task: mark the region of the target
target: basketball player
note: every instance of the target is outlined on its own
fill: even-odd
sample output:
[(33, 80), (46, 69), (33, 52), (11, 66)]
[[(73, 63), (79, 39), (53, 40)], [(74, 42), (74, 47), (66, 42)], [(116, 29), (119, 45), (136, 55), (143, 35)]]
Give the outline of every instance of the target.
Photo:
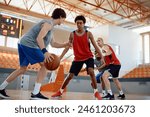
[(97, 52), (95, 51), (94, 55), (95, 55), (94, 63), (96, 66), (96, 68), (95, 69), (99, 71), (96, 75), (96, 77), (95, 75), (97, 83), (100, 83), (102, 88), (102, 95), (103, 97), (106, 96), (105, 86), (101, 78), (103, 73), (104, 73), (105, 69), (104, 61), (101, 61), (99, 56)]
[(121, 66), (120, 62), (116, 56), (113, 50), (110, 45), (106, 44), (105, 45), (102, 38), (98, 38), (97, 43), (99, 47), (100, 47), (102, 51), (102, 55), (104, 56), (104, 64), (103, 62), (102, 66), (99, 67), (98, 70), (102, 70), (103, 69), (104, 71), (102, 75), (102, 90), (104, 91), (102, 91), (105, 95), (105, 86), (107, 90), (107, 92), (108, 92), (106, 96), (104, 96), (104, 98), (112, 100), (110, 99), (114, 99), (114, 94), (112, 92), (110, 85), (109, 77), (113, 77), (113, 80), (117, 87), (119, 91), (119, 95), (118, 98), (123, 99), (125, 99), (125, 96), (122, 90), (121, 84), (117, 78), (118, 77)]
[(8, 76), (6, 80), (0, 85), (0, 97), (3, 98), (9, 98), (5, 91), (6, 86), (12, 81), (16, 79), (19, 75), (24, 74), (27, 69), (27, 67), (29, 64), (30, 62), (31, 66), (33, 64), (39, 63), (41, 67), (37, 75), (37, 77), (34, 89), (32, 93), (31, 94), (31, 99), (48, 99), (47, 97), (43, 96), (40, 92), (41, 83), (42, 81), (45, 77), (47, 73), (45, 72), (47, 71), (43, 63), (45, 61), (50, 62), (53, 58), (51, 54), (47, 51), (46, 47), (50, 44), (52, 47), (59, 48), (65, 47), (69, 45), (69, 43), (64, 43), (62, 44), (55, 42), (52, 35), (54, 26), (57, 25), (59, 25), (64, 22), (65, 18), (66, 18), (66, 14), (64, 10), (60, 8), (56, 8), (53, 12), (51, 18), (48, 20), (43, 20), (31, 28), (20, 40), (18, 44), (18, 49), (20, 65), (20, 68), (16, 70)]
[(75, 18), (75, 22), (77, 26), (77, 30), (71, 32), (70, 37), (69, 39), (72, 44), (72, 46), (74, 54), (74, 59), (71, 66), (69, 73), (63, 83), (59, 91), (52, 95), (52, 97), (56, 97), (61, 96), (63, 92), (65, 87), (67, 86), (70, 81), (74, 76), (74, 75), (77, 76), (81, 69), (84, 63), (85, 63), (87, 68), (87, 72), (88, 72), (91, 78), (92, 84), (93, 82), (94, 94), (95, 98), (99, 100), (102, 99), (99, 93), (98, 93), (96, 81), (94, 71), (94, 62), (93, 55), (90, 49), (90, 41), (100, 56), (102, 56), (100, 51), (93, 37), (92, 33), (88, 31), (84, 28), (86, 21), (85, 17), (81, 15), (80, 15)]

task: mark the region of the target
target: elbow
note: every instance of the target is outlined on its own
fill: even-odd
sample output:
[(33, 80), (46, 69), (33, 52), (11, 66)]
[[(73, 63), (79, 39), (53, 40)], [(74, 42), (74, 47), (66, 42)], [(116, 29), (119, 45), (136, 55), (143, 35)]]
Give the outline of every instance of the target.
[(55, 46), (51, 44), (51, 47), (55, 47)]
[(56, 47), (54, 42), (49, 44), (52, 46), (50, 47)]
[(38, 44), (40, 43), (39, 40), (39, 38), (36, 39), (38, 40), (36, 40)]

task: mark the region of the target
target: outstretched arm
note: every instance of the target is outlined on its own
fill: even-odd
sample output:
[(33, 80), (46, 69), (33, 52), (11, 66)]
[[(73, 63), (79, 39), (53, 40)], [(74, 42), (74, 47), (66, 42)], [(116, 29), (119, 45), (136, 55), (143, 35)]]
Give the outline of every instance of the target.
[(90, 39), (92, 44), (94, 47), (96, 51), (102, 59), (102, 55), (98, 46), (97, 45), (91, 32), (89, 32), (89, 39)]
[(68, 51), (70, 47), (68, 45), (63, 51), (60, 56), (60, 61)]
[(68, 47), (67, 45), (60, 56), (60, 61), (62, 59), (64, 55), (68, 52), (69, 48), (72, 46), (73, 34), (71, 32), (69, 39), (69, 43), (68, 41), (69, 45)]
[(57, 48), (63, 48), (70, 45), (70, 43), (69, 42), (65, 43), (59, 43), (54, 41), (54, 39), (52, 39), (51, 42), (50, 42), (52, 47)]

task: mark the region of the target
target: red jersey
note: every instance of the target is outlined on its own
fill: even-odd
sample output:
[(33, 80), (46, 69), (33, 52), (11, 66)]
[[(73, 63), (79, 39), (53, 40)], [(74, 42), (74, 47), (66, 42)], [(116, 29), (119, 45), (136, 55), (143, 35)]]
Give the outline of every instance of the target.
[(74, 57), (75, 55), (74, 60), (75, 61), (82, 61), (86, 60), (90, 58), (93, 58), (93, 55), (90, 49), (90, 45), (89, 40), (87, 35), (87, 31), (84, 31), (86, 32), (82, 35), (81, 36), (77, 35), (77, 34), (74, 30), (73, 35), (74, 33), (73, 44)]
[(104, 57), (104, 58), (106, 65), (112, 64), (116, 65), (120, 65), (120, 62), (116, 56), (114, 51), (113, 50), (111, 46), (107, 45), (112, 52), (111, 55), (105, 56)]

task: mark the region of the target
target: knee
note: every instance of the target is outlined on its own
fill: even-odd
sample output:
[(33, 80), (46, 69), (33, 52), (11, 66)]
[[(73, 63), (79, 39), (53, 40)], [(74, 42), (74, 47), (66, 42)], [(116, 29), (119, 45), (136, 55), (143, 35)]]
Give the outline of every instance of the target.
[(117, 82), (117, 79), (113, 79), (114, 82)]
[(104, 73), (102, 76), (103, 81), (104, 79), (108, 79), (109, 75), (109, 74), (104, 72)]
[(39, 64), (41, 68), (44, 67), (45, 67), (44, 62), (43, 62), (39, 63)]
[(119, 83), (119, 80), (117, 79), (113, 79), (113, 82), (118, 83)]
[(88, 74), (93, 75), (94, 75), (94, 71), (93, 68), (88, 68)]
[(24, 74), (27, 69), (27, 67), (20, 67), (20, 73), (23, 74)]
[(46, 70), (46, 68), (44, 64), (44, 62), (43, 62), (39, 63), (39, 64), (41, 68)]
[(44, 66), (44, 62), (40, 62), (39, 64), (41, 67)]

